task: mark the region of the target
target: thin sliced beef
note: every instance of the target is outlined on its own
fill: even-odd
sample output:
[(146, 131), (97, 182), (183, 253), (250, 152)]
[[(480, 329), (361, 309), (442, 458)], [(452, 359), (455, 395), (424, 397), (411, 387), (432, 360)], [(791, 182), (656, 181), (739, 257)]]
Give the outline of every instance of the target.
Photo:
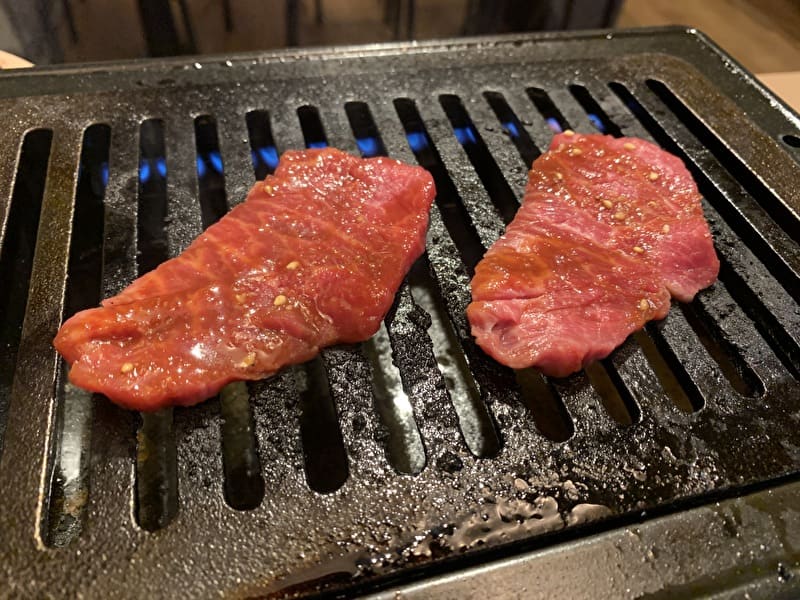
[(378, 329), (408, 268), (423, 251), (430, 205), (436, 191), (427, 171), (385, 158), (359, 159), (334, 149), (285, 152), (276, 173), (255, 185), (245, 201), (197, 238), (184, 253), (140, 278), (116, 296), (105, 300), (102, 307), (78, 313), (63, 325), (55, 340), (55, 346), (71, 365), (70, 380), (78, 386), (101, 393), (125, 407), (150, 411), (166, 405), (191, 405), (213, 395), (227, 382), (263, 378), (284, 366), (308, 360), (323, 347), (337, 343), (353, 343), (367, 339)]
[(666, 316), (672, 296), (686, 303), (716, 279), (719, 266), (696, 186), (680, 160), (645, 140), (565, 132), (554, 137), (550, 150), (534, 161), (522, 206), (502, 237), (491, 247), (477, 267), (471, 286), (473, 300), (466, 311), (477, 343), (496, 360), (513, 368), (536, 367), (549, 376), (565, 376), (608, 354), (648, 321)]

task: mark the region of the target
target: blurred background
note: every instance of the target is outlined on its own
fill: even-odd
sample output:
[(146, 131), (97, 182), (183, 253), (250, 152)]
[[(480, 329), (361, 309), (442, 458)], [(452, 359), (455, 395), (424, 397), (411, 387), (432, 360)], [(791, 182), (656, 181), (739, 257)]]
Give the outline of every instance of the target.
[(426, 39), (516, 31), (555, 30), (683, 24), (700, 28), (753, 72), (800, 70), (800, 0), (0, 0), (0, 49), (12, 52), (39, 64), (109, 60), (188, 54), (220, 54), (297, 46), (352, 44), (413, 39)]

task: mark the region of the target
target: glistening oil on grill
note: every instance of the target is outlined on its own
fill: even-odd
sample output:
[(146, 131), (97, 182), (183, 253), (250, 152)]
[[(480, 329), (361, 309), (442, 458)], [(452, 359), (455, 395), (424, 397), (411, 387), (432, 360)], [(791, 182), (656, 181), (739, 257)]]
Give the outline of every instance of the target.
[[(251, 56), (192, 65), (179, 59), (136, 67), (79, 67), (80, 78), (55, 71), (2, 75), (0, 185), (0, 336), (0, 431), (4, 431), (0, 470), (0, 586), (30, 597), (53, 592), (91, 597), (255, 596), (374, 591), (397, 580), (444, 572), (624, 524), (796, 478), (798, 471), (798, 270), (796, 182), (800, 173), (797, 119), (774, 104), (697, 33), (672, 30), (646, 36), (581, 34)], [(281, 151), (329, 144), (366, 156), (391, 156), (432, 170), (438, 190), (425, 253), (408, 275), (380, 332), (364, 344), (327, 349), (316, 360), (260, 382), (233, 385), (205, 404), (141, 418), (66, 385), (63, 366), (49, 345), (63, 317), (116, 293), (142, 272), (177, 254), (276, 166)], [(603, 362), (566, 379), (543, 378), (533, 370), (514, 372), (491, 361), (474, 345), (464, 313), (474, 266), (513, 216), (532, 161), (548, 147), (554, 131), (566, 129), (649, 138), (681, 157), (698, 182), (723, 268), (718, 283), (635, 335)], [(691, 571), (675, 565), (627, 582), (642, 593), (673, 593)], [(763, 569), (773, 569), (793, 541), (786, 527), (785, 542), (762, 543)], [(648, 563), (622, 543), (615, 551), (629, 568)], [(605, 576), (586, 585), (597, 597), (618, 593)], [(745, 522), (727, 519), (735, 535)]]

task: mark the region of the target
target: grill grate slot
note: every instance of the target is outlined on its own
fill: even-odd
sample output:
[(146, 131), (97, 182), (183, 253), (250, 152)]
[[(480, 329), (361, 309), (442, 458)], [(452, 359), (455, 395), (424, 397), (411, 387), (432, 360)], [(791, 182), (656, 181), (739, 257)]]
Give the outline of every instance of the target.
[(327, 136), (317, 108), (313, 106), (300, 106), (297, 110), (306, 147), (309, 148), (324, 148), (328, 146)]
[[(232, 507), (239, 510), (253, 509), (261, 503), (264, 495), (264, 483), (255, 439), (253, 417), (250, 409), (248, 385), (244, 382), (236, 382), (226, 386), (219, 395), (222, 422), (221, 429), (225, 500)], [(228, 210), (224, 162), (219, 145), (216, 120), (207, 114), (194, 118), (199, 202), (201, 211), (201, 219), (204, 229), (221, 219)]]
[(614, 421), (622, 425), (632, 425), (641, 419), (640, 409), (631, 395), (627, 390), (621, 377), (617, 374), (612, 361), (596, 361), (586, 366), (585, 371), (592, 386), (600, 397), (605, 408)]
[(474, 269), (486, 250), (473, 226), (472, 221), (451, 179), (443, 165), (438, 151), (432, 142), (425, 125), (414, 102), (409, 99), (401, 98), (394, 101), (395, 107), (405, 130), (409, 144), (419, 164), (428, 170), (433, 176), (437, 191), (436, 204), (449, 234), (459, 252), (464, 266), (470, 277), (474, 274)]
[(665, 342), (659, 339), (664, 352), (659, 350), (654, 339), (659, 335), (652, 330), (644, 329), (634, 333), (633, 338), (641, 349), (658, 380), (661, 387), (675, 406), (684, 412), (691, 413), (700, 410), (705, 403), (702, 395)]
[(387, 152), (379, 132), (376, 126), (368, 105), (363, 102), (347, 102), (345, 105), (345, 111), (360, 153), (365, 157), (382, 156), (386, 156)]
[(2, 450), (8, 407), (25, 311), (28, 299), (28, 290), (30, 279), (51, 145), (53, 135), (50, 130), (38, 129), (26, 133), (22, 142), (17, 166), (17, 170), (0, 258), (0, 281), (4, 282), (0, 288), (0, 344), (0, 455)]
[(195, 118), (194, 123), (199, 199), (201, 210), (201, 220), (203, 229), (207, 228), (225, 215), (228, 210), (225, 187), (224, 165), (219, 145), (216, 120), (212, 116), (202, 115)]
[(412, 406), (403, 384), (399, 370), (392, 364), (392, 350), (387, 327), (383, 324), (371, 339), (363, 343), (362, 350), (371, 366), (372, 392), (377, 410), (387, 430), (386, 448), (389, 461), (400, 473), (416, 474), (422, 471), (426, 461), (425, 450), (414, 418)]
[(765, 339), (787, 369), (796, 379), (800, 379), (800, 347), (791, 333), (775, 317), (763, 303), (759, 297), (727, 260), (721, 260), (720, 280), (724, 282), (726, 287), (738, 304), (755, 324), (759, 332)]
[(547, 125), (552, 132), (561, 132), (569, 128), (569, 125), (559, 109), (555, 105), (547, 92), (542, 89), (533, 87), (525, 89), (530, 99), (544, 118)]
[[(300, 426), (304, 452), (306, 477), (310, 487), (316, 491), (323, 493), (333, 492), (343, 485), (349, 474), (348, 462), (335, 405), (325, 367), (324, 356), (317, 357), (294, 368), (294, 379), (300, 398)], [(297, 111), (307, 148), (323, 148), (328, 145), (326, 133), (317, 109), (311, 106), (301, 106)]]
[[(379, 329), (373, 337), (362, 344), (362, 350), (371, 366), (372, 391), (375, 405), (387, 432), (386, 446), (387, 456), (391, 464), (401, 473), (416, 474), (422, 471), (426, 462), (426, 455), (420, 433), (414, 418), (413, 409), (399, 370), (393, 360), (393, 351), (386, 323), (382, 323)], [(385, 156), (386, 152), (382, 139), (367, 105), (362, 102), (349, 102), (344, 107), (359, 150), (364, 157)]]
[[(177, 469), (177, 458), (174, 438), (172, 431), (173, 409), (163, 409), (156, 412), (142, 414), (137, 439), (136, 509), (138, 522), (143, 529), (152, 531), (163, 527), (173, 519), (178, 510)], [(170, 257), (165, 223), (167, 219), (167, 164), (163, 120), (149, 119), (142, 123), (140, 129), (140, 150), (139, 191), (137, 227), (138, 273), (142, 275), (154, 269)]]
[(723, 374), (736, 392), (744, 396), (754, 397), (763, 395), (764, 391), (763, 384), (745, 361), (737, 348), (731, 344), (727, 343), (716, 320), (712, 318), (699, 301), (689, 304), (677, 303), (687, 321), (697, 334), (699, 339), (709, 354), (719, 365)]
[(617, 124), (612, 121), (601, 107), (584, 86), (574, 84), (569, 86), (569, 90), (574, 97), (586, 113), (589, 120), (596, 129), (601, 133), (611, 135), (615, 137), (621, 137), (622, 133)]
[(277, 168), (279, 159), (273, 136), (268, 112), (263, 110), (255, 110), (246, 113), (246, 120), (251, 151), (251, 157), (256, 179), (260, 181)]
[(311, 360), (300, 367), (294, 369), (294, 379), (300, 398), (300, 428), (304, 454), (306, 479), (311, 489), (321, 493), (333, 492), (340, 488), (346, 480), (349, 472), (344, 444), (339, 427), (339, 421), (328, 384), (328, 380), (322, 360)]
[[(101, 300), (102, 276), (102, 259), (104, 206), (103, 201), (108, 180), (110, 132), (109, 125), (98, 124), (87, 127), (83, 137), (73, 219), (73, 231), (69, 252), (68, 275), (63, 316), (64, 321), (79, 311), (97, 306)], [(46, 544), (58, 547), (67, 545), (80, 533), (83, 510), (88, 495), (87, 474), (92, 414), (92, 394), (67, 383), (68, 368), (65, 361), (61, 360), (56, 388), (57, 392), (57, 410), (54, 428), (57, 433), (54, 448), (55, 463), (48, 498), (48, 512), (45, 533)]]
[(168, 409), (152, 413), (142, 413), (141, 424), (137, 432), (136, 495), (136, 513), (139, 526), (148, 531), (154, 531), (162, 528), (171, 522), (178, 512), (177, 465), (177, 454), (172, 427), (173, 421), (173, 410)]
[(538, 431), (547, 438), (555, 442), (565, 442), (573, 436), (575, 431), (573, 422), (568, 411), (550, 382), (538, 372), (532, 368), (515, 370), (516, 380), (521, 390), (522, 400), (528, 408)]
[[(681, 356), (677, 353), (663, 333), (665, 322), (655, 323), (651, 322), (646, 325), (642, 333), (636, 335), (637, 340), (645, 350), (646, 355), (666, 391), (676, 405), (685, 412), (693, 412), (701, 410), (706, 404), (706, 390), (710, 387), (696, 382), (703, 379), (687, 369), (683, 360), (687, 356)], [(707, 371), (698, 369), (699, 374), (707, 374)], [(668, 370), (671, 374), (665, 374), (664, 369)], [(667, 315), (667, 320), (674, 318)], [(677, 386), (672, 385), (677, 381)]]
[(455, 136), (464, 149), (469, 159), (486, 189), (490, 199), (497, 209), (505, 224), (510, 223), (520, 206), (487, 147), (485, 142), (476, 128), (458, 96), (452, 95), (442, 95), (439, 99), (452, 126)]
[(235, 382), (224, 387), (220, 394), (220, 405), (222, 420), (222, 449), (225, 484), (224, 490), (226, 502), (232, 507), (239, 510), (248, 510), (259, 506), (264, 496), (265, 489), (260, 460), (256, 447), (253, 416), (251, 412), (249, 388), (245, 382)]
[(540, 151), (515, 113), (501, 93), (490, 91), (486, 91), (484, 96), (500, 122), (504, 130), (512, 140), (525, 164), (530, 166), (541, 153)]
[(164, 125), (160, 119), (148, 119), (141, 124), (140, 133), (139, 199), (138, 203), (137, 242), (138, 272), (142, 275), (152, 270), (169, 257), (165, 224), (167, 217), (167, 173), (166, 152), (164, 142)]

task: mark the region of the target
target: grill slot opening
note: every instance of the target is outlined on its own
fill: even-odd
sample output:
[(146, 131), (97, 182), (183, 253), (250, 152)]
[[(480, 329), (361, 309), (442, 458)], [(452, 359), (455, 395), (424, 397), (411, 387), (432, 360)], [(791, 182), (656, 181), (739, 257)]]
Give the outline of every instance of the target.
[(793, 148), (800, 148), (800, 137), (791, 134), (787, 134), (781, 137), (784, 143)]
[(349, 474), (349, 469), (343, 440), (339, 426), (337, 412), (332, 398), (324, 365), (321, 359), (309, 361), (293, 370), (295, 383), (300, 399), (300, 430), (303, 449), (306, 479), (310, 488), (321, 493), (334, 492), (343, 485)]
[(574, 84), (569, 86), (569, 91), (578, 102), (586, 113), (590, 121), (599, 132), (617, 137), (622, 137), (622, 133), (619, 127), (610, 118), (585, 87), (581, 85)]
[[(228, 505), (238, 510), (249, 510), (258, 506), (264, 497), (264, 484), (255, 436), (253, 416), (250, 405), (248, 387), (245, 382), (236, 382), (225, 386), (219, 395), (222, 420), (221, 428), (224, 483), (224, 496)], [(212, 116), (202, 115), (194, 119), (199, 202), (201, 209), (201, 221), (204, 229), (221, 219), (228, 210), (227, 194), (225, 190), (224, 162), (220, 149), (216, 121)]]
[(482, 399), (478, 388), (450, 320), (440, 291), (431, 274), (427, 257), (422, 257), (412, 268), (408, 278), (414, 302), (431, 317), (431, 324), (427, 332), (432, 342), (438, 369), (442, 373), (449, 396), (458, 416), (459, 425), (468, 448), (476, 456), (482, 458), (495, 456), (500, 451), (501, 443), (490, 413)]
[(10, 396), (23, 322), (27, 303), (33, 258), (39, 226), (39, 220), (53, 134), (51, 130), (37, 129), (26, 133), (22, 142), (10, 204), (0, 258), (0, 332), (0, 450), (1, 454)]
[(140, 127), (140, 157), (137, 226), (137, 250), (138, 272), (140, 276), (152, 270), (169, 258), (165, 220), (167, 216), (167, 168), (164, 139), (164, 125), (160, 119), (150, 119), (143, 122)]
[(757, 329), (787, 369), (796, 379), (800, 379), (800, 348), (790, 335), (781, 325), (769, 310), (724, 257), (720, 257), (720, 278), (733, 298), (755, 324)]
[(615, 421), (622, 425), (631, 425), (639, 421), (641, 417), (640, 409), (626, 387), (613, 365), (605, 360), (591, 362), (584, 369), (593, 387), (599, 395), (606, 410)]
[(136, 514), (139, 525), (147, 531), (155, 531), (164, 527), (178, 514), (177, 457), (173, 429), (173, 409), (164, 409), (153, 413), (142, 413), (140, 426), (137, 432), (136, 491)]
[(297, 114), (300, 121), (302, 131), (305, 142), (307, 148), (324, 148), (328, 146), (327, 136), (317, 108), (313, 106), (302, 106), (297, 109)]
[(452, 126), (455, 136), (464, 149), (475, 170), (482, 182), (492, 202), (497, 209), (503, 220), (507, 224), (513, 219), (519, 207), (519, 203), (492, 156), (459, 97), (454, 95), (440, 95), (439, 100)]
[(387, 152), (382, 139), (367, 104), (363, 102), (354, 101), (345, 103), (345, 111), (358, 147), (362, 155), (366, 157), (379, 156), (386, 156)]
[(547, 125), (553, 132), (559, 133), (569, 128), (569, 125), (546, 91), (539, 88), (531, 87), (526, 89), (526, 92), (536, 108), (544, 118)]
[[(443, 377), (448, 395), (458, 415), (460, 428), (467, 446), (476, 457), (488, 457), (496, 455), (500, 448), (500, 442), (491, 417), (483, 402), (446, 310), (440, 291), (431, 274), (427, 256), (423, 255), (412, 267), (407, 278), (414, 303), (427, 313), (432, 321), (428, 330), (438, 368)], [(346, 104), (346, 109), (356, 140), (370, 140), (357, 142), (360, 148), (375, 146), (376, 151), (385, 156), (385, 146), (367, 105), (358, 101)], [(421, 440), (420, 449), (424, 451)]]
[(222, 445), (225, 499), (228, 505), (238, 510), (250, 510), (260, 505), (265, 493), (265, 486), (261, 471), (261, 464), (256, 445), (254, 420), (251, 409), (249, 389), (245, 382), (234, 382), (224, 387), (220, 393), (220, 407), (222, 419)]
[(501, 124), (504, 131), (508, 134), (528, 168), (541, 153), (541, 152), (532, 139), (525, 128), (501, 93), (492, 91), (485, 91), (484, 95), (490, 107), (494, 112)]
[(370, 363), (372, 379), (372, 392), (377, 411), (387, 430), (386, 448), (388, 460), (399, 473), (416, 474), (422, 471), (426, 462), (425, 449), (415, 420), (411, 403), (403, 386), (399, 370), (392, 363), (392, 350), (386, 325), (382, 323), (378, 331), (367, 341), (363, 343), (362, 350)]
[(537, 429), (544, 436), (554, 442), (564, 442), (570, 439), (574, 433), (574, 424), (563, 402), (548, 380), (533, 368), (515, 370), (516, 380), (521, 390), (521, 396), (532, 416)]
[(696, 299), (690, 304), (678, 303), (679, 308), (709, 354), (720, 367), (723, 374), (736, 392), (747, 397), (757, 397), (763, 395), (765, 390), (761, 381), (745, 361), (737, 349), (726, 341), (716, 322), (703, 308)]
[[(293, 373), (300, 400), (300, 430), (305, 460), (305, 472), (308, 485), (314, 490), (321, 493), (333, 492), (341, 487), (349, 475), (349, 470), (345, 448), (338, 417), (329, 382), (322, 357), (318, 356), (302, 365), (294, 366)], [(317, 108), (310, 106), (301, 106), (297, 110), (305, 143), (307, 148), (323, 148), (328, 146), (326, 134)]]
[[(453, 329), (438, 287), (431, 276), (429, 266), (426, 260), (414, 268), (409, 280), (415, 302), (432, 317), (432, 325), (429, 331), (440, 371), (445, 379), (450, 397), (458, 416), (460, 427), (470, 451), (480, 457), (493, 456), (500, 450), (500, 441), (488, 410), (481, 397)], [(485, 251), (466, 209), (444, 165), (413, 100), (401, 98), (394, 101), (396, 111), (403, 125), (409, 145), (419, 164), (430, 172), (436, 185), (436, 204), (446, 228), (460, 255), (467, 272), (471, 276), (477, 263)]]
[[(138, 524), (145, 530), (153, 531), (163, 527), (171, 521), (178, 512), (177, 458), (174, 434), (172, 429), (173, 409), (163, 409), (153, 413), (143, 413), (137, 436), (136, 489), (136, 511)], [(163, 121), (159, 119), (148, 119), (140, 124), (140, 159), (137, 220), (137, 246), (138, 272), (140, 276), (150, 271), (169, 258), (168, 244), (165, 223), (167, 216), (167, 168)]]
[(279, 160), (278, 154), (273, 137), (269, 114), (266, 110), (254, 110), (246, 113), (246, 122), (253, 166), (256, 179), (261, 181), (277, 167)]
[[(664, 338), (660, 330), (662, 323), (650, 321), (644, 328), (644, 333), (636, 332), (635, 337), (642, 347), (649, 362), (659, 379), (664, 389), (678, 408), (686, 412), (697, 412), (705, 406), (705, 399), (702, 393), (686, 370), (680, 358), (676, 356), (669, 344)], [(675, 310), (674, 306), (670, 309)], [(675, 381), (678, 385), (674, 386)]]
[(701, 394), (693, 385), (689, 390), (685, 390), (680, 381), (676, 376), (666, 358), (658, 349), (647, 328), (633, 333), (633, 338), (640, 346), (647, 361), (655, 374), (662, 389), (677, 408), (686, 413), (691, 413), (701, 409), (704, 405), (704, 400)]
[(800, 236), (795, 226), (797, 220), (788, 207), (723, 143), (691, 110), (686, 104), (682, 101), (662, 82), (649, 78), (645, 83), (667, 107), (733, 177), (788, 236), (800, 244)]
[[(386, 324), (382, 323), (379, 329), (374, 336), (362, 344), (362, 350), (370, 364), (372, 376), (371, 381), (373, 397), (377, 411), (387, 431), (386, 449), (389, 462), (401, 473), (416, 474), (422, 471), (426, 462), (425, 450), (420, 433), (415, 420), (411, 403), (399, 370), (393, 361), (393, 353)], [(386, 156), (386, 150), (368, 107), (364, 102), (347, 102), (344, 107), (354, 136), (361, 154), (366, 157)]]
[(436, 203), (448, 232), (459, 252), (468, 275), (472, 278), (475, 266), (482, 257), (485, 251), (468, 213), (442, 161), (438, 151), (432, 142), (414, 101), (406, 98), (394, 99), (394, 105), (406, 133), (409, 145), (419, 164), (428, 170), (433, 176), (437, 191)]
[[(71, 237), (63, 321), (80, 311), (97, 306), (102, 298), (102, 259), (104, 224), (104, 198), (108, 177), (110, 126), (102, 124), (96, 124), (87, 128), (83, 136), (73, 218), (73, 233)], [(54, 428), (56, 435), (54, 450), (55, 464), (50, 484), (45, 540), (48, 545), (58, 547), (65, 546), (80, 534), (83, 511), (88, 495), (87, 475), (92, 415), (92, 394), (67, 382), (68, 366), (62, 358), (56, 385), (57, 404)]]
[(207, 115), (202, 115), (195, 118), (194, 122), (196, 149), (197, 154), (196, 159), (197, 169), (199, 198), (201, 209), (201, 219), (203, 230), (220, 219), (227, 212), (228, 208), (225, 190), (224, 164), (220, 152), (216, 121), (214, 117)]
[[(796, 301), (800, 301), (800, 281), (792, 269), (770, 244), (764, 240), (752, 224), (748, 222), (717, 188), (706, 173), (686, 154), (680, 146), (642, 105), (625, 86), (616, 82), (611, 82), (609, 86), (659, 145), (682, 159), (695, 180), (702, 195), (719, 213), (737, 234)], [(785, 222), (790, 223), (795, 221), (791, 218)], [(776, 198), (774, 204), (780, 202)]]

